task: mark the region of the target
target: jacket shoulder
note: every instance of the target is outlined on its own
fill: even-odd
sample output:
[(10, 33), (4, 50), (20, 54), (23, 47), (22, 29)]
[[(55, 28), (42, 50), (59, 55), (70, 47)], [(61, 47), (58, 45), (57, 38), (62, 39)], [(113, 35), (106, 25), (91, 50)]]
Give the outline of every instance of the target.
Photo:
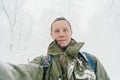
[(39, 56), (35, 58), (29, 63), (40, 64), (41, 63), (42, 57), (43, 56)]

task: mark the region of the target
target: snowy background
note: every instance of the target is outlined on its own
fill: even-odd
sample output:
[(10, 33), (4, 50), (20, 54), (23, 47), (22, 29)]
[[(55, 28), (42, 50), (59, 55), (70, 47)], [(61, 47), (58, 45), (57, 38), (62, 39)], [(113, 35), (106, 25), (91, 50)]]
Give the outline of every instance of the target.
[(94, 54), (101, 62), (103, 64), (111, 79), (112, 80), (118, 80), (119, 78), (120, 66), (120, 41), (120, 1), (118, 0), (0, 0), (0, 61), (9, 62), (15, 64), (25, 64), (27, 63), (37, 56), (44, 55), (46, 55), (47, 51), (48, 44), (52, 41), (50, 34), (50, 27), (51, 23), (55, 18), (59, 17), (63, 17), (67, 18), (70, 22), (72, 26), (73, 32), (73, 38), (77, 40), (78, 42), (81, 41), (86, 43), (82, 49), (82, 50)]

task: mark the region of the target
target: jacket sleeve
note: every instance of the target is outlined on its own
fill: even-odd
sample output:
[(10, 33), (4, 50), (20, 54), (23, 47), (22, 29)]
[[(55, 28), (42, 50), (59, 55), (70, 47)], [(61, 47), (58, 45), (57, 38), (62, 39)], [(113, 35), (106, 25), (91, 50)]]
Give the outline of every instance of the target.
[(32, 80), (31, 76), (26, 73), (26, 72), (16, 65), (11, 64), (7, 63), (0, 62), (0, 80)]
[(13, 64), (0, 62), (0, 80), (42, 80), (43, 70), (42, 65), (40, 65), (39, 61), (40, 63), (40, 57), (37, 58), (34, 59), (34, 60), (27, 64), (23, 64), (15, 65)]
[(109, 78), (107, 73), (105, 69), (99, 60), (94, 56), (93, 56), (95, 60), (96, 68), (96, 80), (110, 80), (110, 78)]
[(37, 57), (32, 61), (27, 64), (20, 64), (19, 67), (25, 72), (29, 75), (31, 76), (32, 80), (42, 80), (43, 72), (43, 66), (39, 63), (41, 63), (41, 56)]

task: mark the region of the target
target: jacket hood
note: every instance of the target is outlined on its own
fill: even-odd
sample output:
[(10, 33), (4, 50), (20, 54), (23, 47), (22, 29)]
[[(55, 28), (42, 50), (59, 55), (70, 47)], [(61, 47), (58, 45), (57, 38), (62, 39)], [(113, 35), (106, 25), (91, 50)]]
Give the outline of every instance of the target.
[(84, 42), (76, 42), (76, 41), (72, 39), (70, 43), (64, 52), (58, 45), (56, 41), (54, 41), (49, 45), (48, 50), (48, 54), (55, 56), (60, 55), (64, 53), (65, 53), (69, 56), (76, 57), (78, 52), (79, 52), (82, 47), (84, 44)]

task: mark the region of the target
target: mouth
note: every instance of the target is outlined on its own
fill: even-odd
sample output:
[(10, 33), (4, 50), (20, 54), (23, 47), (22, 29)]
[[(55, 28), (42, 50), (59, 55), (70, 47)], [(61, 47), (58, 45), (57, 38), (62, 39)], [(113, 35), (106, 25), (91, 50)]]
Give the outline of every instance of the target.
[(67, 40), (58, 40), (58, 42), (65, 42)]
[(61, 44), (66, 44), (67, 39), (66, 41), (66, 39), (62, 40), (58, 40), (58, 43)]

